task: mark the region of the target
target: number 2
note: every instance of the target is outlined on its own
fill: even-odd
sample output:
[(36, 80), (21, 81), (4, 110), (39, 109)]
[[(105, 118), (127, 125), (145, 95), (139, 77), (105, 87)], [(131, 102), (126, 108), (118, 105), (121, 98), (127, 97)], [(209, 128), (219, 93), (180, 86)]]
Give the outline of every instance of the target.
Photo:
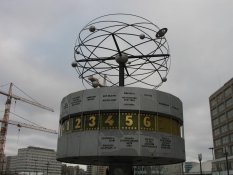
[(75, 121), (76, 122), (75, 129), (80, 129), (81, 127), (81, 118), (76, 118)]

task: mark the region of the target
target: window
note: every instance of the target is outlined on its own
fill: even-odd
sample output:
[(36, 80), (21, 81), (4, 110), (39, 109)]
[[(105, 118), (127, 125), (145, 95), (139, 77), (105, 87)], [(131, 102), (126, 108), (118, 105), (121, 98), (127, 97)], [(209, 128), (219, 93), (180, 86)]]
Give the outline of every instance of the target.
[(230, 161), (230, 165), (229, 169), (232, 169), (233, 165), (233, 161)]
[(233, 130), (233, 122), (232, 122), (230, 123), (229, 124), (229, 130)]
[(214, 119), (213, 122), (213, 126), (217, 126), (219, 123), (219, 119), (217, 118), (218, 119)]
[(217, 103), (216, 99), (215, 98), (210, 101), (210, 106), (212, 107), (216, 105)]
[(233, 154), (233, 146), (231, 144), (230, 149), (231, 154)]
[(212, 115), (213, 116), (217, 114), (217, 108), (215, 108), (211, 111)]
[(231, 134), (230, 137), (230, 141), (233, 142), (233, 134)]
[(227, 126), (228, 125), (225, 125), (221, 127), (221, 133), (224, 133), (228, 131)]
[(221, 144), (221, 139), (218, 139), (214, 141), (215, 145), (216, 146), (220, 146)]
[(230, 86), (229, 88), (226, 89), (224, 93), (225, 93), (225, 97), (226, 97), (232, 94), (232, 90)]
[(218, 107), (218, 111), (221, 112), (225, 109), (224, 103), (220, 104)]
[(223, 149), (221, 147), (220, 149), (216, 149), (215, 151), (215, 155), (219, 156), (218, 157), (222, 155), (223, 153)]
[(229, 142), (229, 138), (230, 137), (226, 136), (222, 138), (222, 142), (223, 144), (227, 144)]
[(220, 123), (227, 121), (226, 120), (226, 115), (224, 114), (219, 117), (220, 121)]
[(214, 136), (218, 136), (220, 133), (220, 129), (218, 128), (214, 130)]
[(233, 118), (233, 109), (227, 112), (228, 119)]
[(222, 102), (222, 101), (224, 98), (224, 94), (222, 93), (220, 93), (217, 98), (218, 98), (218, 103)]
[(226, 107), (230, 107), (233, 103), (233, 99), (231, 97), (230, 99), (226, 101)]

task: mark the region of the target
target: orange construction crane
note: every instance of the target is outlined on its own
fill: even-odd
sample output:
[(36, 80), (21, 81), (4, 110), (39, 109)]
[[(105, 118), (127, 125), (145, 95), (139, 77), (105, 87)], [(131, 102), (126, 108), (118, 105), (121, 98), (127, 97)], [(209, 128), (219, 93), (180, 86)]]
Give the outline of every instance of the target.
[[(36, 130), (50, 133), (54, 134), (58, 134), (59, 133), (55, 130), (46, 128), (41, 126), (29, 124), (16, 121), (10, 120), (9, 119), (8, 124), (14, 125), (20, 128), (22, 127)], [(6, 123), (5, 121), (1, 120), (0, 121), (2, 123)]]
[[(5, 154), (4, 154), (6, 139), (7, 132), (9, 121), (9, 117), (11, 105), (12, 98), (16, 100), (19, 100), (32, 105), (39, 107), (43, 109), (48, 110), (52, 112), (54, 112), (54, 110), (53, 109), (43, 105), (37, 102), (29, 100), (25, 98), (20, 97), (12, 94), (12, 89), (13, 83), (10, 83), (10, 87), (9, 88), (8, 93), (1, 91), (0, 90), (0, 94), (7, 96), (7, 99), (5, 105), (5, 109), (3, 118), (1, 121), (2, 125), (1, 123), (0, 138), (0, 171), (2, 171), (4, 166), (4, 162)], [(27, 126), (29, 125), (22, 125), (22, 122), (21, 125), (20, 124), (18, 125), (17, 123), (17, 126)], [(32, 127), (31, 127), (32, 129), (34, 128)], [(16, 122), (11, 122), (14, 123)]]

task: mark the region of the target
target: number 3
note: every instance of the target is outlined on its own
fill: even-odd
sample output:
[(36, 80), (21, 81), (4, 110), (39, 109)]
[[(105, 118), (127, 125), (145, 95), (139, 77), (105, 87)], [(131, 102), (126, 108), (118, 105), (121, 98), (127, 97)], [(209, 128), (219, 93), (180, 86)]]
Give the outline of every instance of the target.
[(94, 127), (96, 124), (96, 117), (95, 116), (91, 116), (89, 119), (90, 123), (89, 121), (89, 127)]

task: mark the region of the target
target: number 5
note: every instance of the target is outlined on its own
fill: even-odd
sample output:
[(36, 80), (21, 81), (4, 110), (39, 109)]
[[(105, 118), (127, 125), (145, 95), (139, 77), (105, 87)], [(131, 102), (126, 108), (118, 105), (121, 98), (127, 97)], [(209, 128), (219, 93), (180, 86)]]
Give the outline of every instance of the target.
[(133, 124), (133, 122), (132, 115), (126, 115), (125, 119), (126, 123), (125, 122), (126, 126), (132, 126)]

